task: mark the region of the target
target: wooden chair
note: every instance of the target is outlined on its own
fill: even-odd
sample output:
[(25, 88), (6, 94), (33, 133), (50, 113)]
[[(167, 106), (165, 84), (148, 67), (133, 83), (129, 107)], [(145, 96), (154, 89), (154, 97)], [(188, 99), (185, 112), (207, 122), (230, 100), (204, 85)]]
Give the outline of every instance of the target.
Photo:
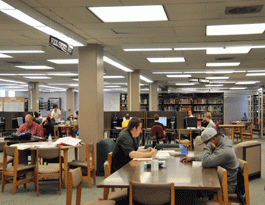
[(175, 205), (175, 194), (174, 183), (162, 184), (147, 184), (135, 182), (130, 182), (129, 191), (129, 205), (133, 205), (133, 201), (140, 202), (138, 203), (144, 204), (155, 205), (169, 203), (172, 205)]
[[(244, 183), (245, 191), (245, 195), (243, 196), (245, 201), (246, 205), (250, 205), (250, 199), (249, 190), (249, 186), (248, 169), (248, 163), (246, 161), (239, 159), (238, 160), (240, 168), (243, 170)], [(228, 201), (231, 203), (239, 203), (240, 205), (240, 201), (238, 199), (236, 194), (228, 194)]]
[[(186, 145), (189, 150), (192, 150), (192, 130), (190, 129), (179, 129), (178, 131), (179, 139), (176, 139), (175, 142), (181, 144)], [(182, 136), (183, 135), (185, 135), (189, 137), (189, 139), (184, 139), (183, 141)]]
[[(59, 147), (53, 147), (51, 148), (38, 148), (37, 151), (37, 162), (35, 171), (36, 177), (37, 192), (37, 196), (39, 196), (39, 185), (40, 185), (45, 184), (55, 184), (53, 183), (42, 183), (40, 184), (39, 181), (42, 178), (58, 178), (58, 183), (59, 193), (61, 196), (61, 187), (62, 171), (61, 152), (61, 148)], [(53, 159), (56, 158), (58, 159), (58, 164), (54, 165), (41, 165), (41, 159)]]
[[(73, 188), (77, 188), (76, 195), (76, 205), (80, 205), (81, 203), (82, 182), (82, 172), (80, 167), (69, 171), (68, 174), (68, 183), (67, 190), (66, 205), (71, 205), (72, 203), (72, 190)], [(115, 205), (116, 203), (115, 201), (109, 200), (105, 200), (103, 201), (91, 202), (85, 203), (82, 205)]]
[[(109, 192), (109, 188), (105, 187), (103, 193), (103, 199), (106, 200), (108, 199), (109, 200), (119, 201), (127, 198), (128, 197), (128, 193), (127, 189), (120, 190), (115, 192), (113, 188), (112, 192)], [(104, 164), (105, 175), (103, 176), (106, 178), (110, 176), (110, 168), (111, 168), (108, 161), (107, 160)]]
[(86, 144), (86, 161), (78, 160), (73, 160), (73, 161), (69, 163), (69, 168), (74, 168), (81, 167), (84, 174), (82, 178), (88, 182), (90, 189), (91, 187), (91, 179), (92, 177), (95, 185), (96, 183), (96, 175), (95, 168), (96, 170), (95, 163), (94, 147), (94, 143), (88, 143), (90, 144)]
[[(1, 191), (4, 192), (4, 188), (6, 184), (11, 182), (12, 181), (13, 185), (13, 194), (15, 194), (16, 190), (16, 188), (20, 185), (24, 184), (31, 182), (35, 182), (35, 189), (36, 187), (36, 177), (34, 172), (35, 166), (36, 165), (29, 165), (19, 164), (19, 153), (17, 147), (4, 146), (3, 162), (2, 179), (2, 184)], [(13, 166), (11, 166), (7, 167), (8, 160), (8, 156), (14, 157), (13, 164)], [(27, 178), (26, 177), (26, 173), (30, 173), (29, 172), (31, 173), (31, 177)], [(7, 176), (13, 176), (12, 180), (7, 179)]]
[(248, 141), (253, 140), (253, 126), (251, 123), (249, 126), (249, 130), (244, 130), (241, 135), (242, 135), (241, 142), (244, 141)]
[[(4, 150), (4, 146), (7, 146), (7, 142), (0, 142), (0, 152), (3, 152)], [(7, 164), (13, 162), (13, 159), (15, 158), (11, 157), (7, 157)], [(3, 169), (3, 158), (4, 157), (0, 158), (0, 169)]]

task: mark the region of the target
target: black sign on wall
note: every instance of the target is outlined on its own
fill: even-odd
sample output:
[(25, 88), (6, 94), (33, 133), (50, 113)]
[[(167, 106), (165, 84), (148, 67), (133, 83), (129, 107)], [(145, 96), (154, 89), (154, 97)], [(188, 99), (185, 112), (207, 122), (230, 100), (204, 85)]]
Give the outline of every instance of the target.
[(73, 47), (72, 46), (67, 44), (66, 42), (62, 41), (59, 39), (55, 37), (51, 36), (50, 35), (49, 41), (49, 45), (68, 54), (71, 55), (72, 55), (73, 51)]

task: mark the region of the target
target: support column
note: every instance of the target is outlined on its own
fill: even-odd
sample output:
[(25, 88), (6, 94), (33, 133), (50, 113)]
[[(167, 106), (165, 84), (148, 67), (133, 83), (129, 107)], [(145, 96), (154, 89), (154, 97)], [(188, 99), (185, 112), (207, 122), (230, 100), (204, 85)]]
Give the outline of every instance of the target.
[(157, 81), (153, 81), (155, 82), (149, 84), (149, 111), (157, 111), (159, 110), (158, 106), (159, 102), (158, 101), (158, 85)]
[(30, 112), (34, 111), (39, 112), (39, 83), (37, 82), (29, 82), (28, 85), (28, 111)]
[(128, 111), (140, 111), (140, 70), (136, 70), (133, 72), (129, 72), (128, 75)]
[[(79, 136), (81, 140), (85, 143), (89, 143), (94, 142), (95, 146), (95, 153), (96, 151), (96, 146), (97, 142), (103, 139), (104, 125), (104, 120), (103, 97), (103, 83), (104, 85), (103, 74), (104, 69), (103, 60), (103, 46), (96, 44), (90, 44), (84, 47), (79, 47), (79, 105)], [(85, 152), (80, 150), (80, 159), (83, 160), (85, 159)]]
[(68, 88), (66, 91), (66, 98), (67, 112), (66, 116), (67, 118), (70, 114), (74, 114), (74, 89), (72, 88)]

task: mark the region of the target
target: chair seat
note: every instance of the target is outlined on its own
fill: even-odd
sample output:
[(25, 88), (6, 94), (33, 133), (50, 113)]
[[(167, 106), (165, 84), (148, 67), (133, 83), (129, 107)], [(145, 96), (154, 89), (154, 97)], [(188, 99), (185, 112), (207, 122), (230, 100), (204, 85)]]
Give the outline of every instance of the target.
[(111, 200), (102, 200), (104, 201), (100, 201), (88, 202), (81, 205), (114, 205), (117, 203), (115, 201)]
[[(239, 202), (237, 195), (238, 194), (228, 194), (228, 200), (232, 202)], [(244, 197), (245, 199), (245, 194)]]
[[(68, 162), (69, 166), (82, 167), (87, 167), (87, 162), (86, 161), (78, 160), (73, 160), (73, 161), (69, 163)], [(90, 161), (90, 164), (92, 164), (92, 161)]]
[(196, 198), (195, 201), (195, 205), (218, 205), (219, 203), (213, 201), (202, 199)]
[[(12, 162), (14, 158), (12, 157), (7, 157), (7, 163), (8, 163)], [(0, 158), (0, 165), (3, 165), (3, 158)]]
[(251, 136), (251, 133), (243, 133), (245, 132), (241, 133), (244, 135)]
[(162, 141), (166, 140), (165, 136), (164, 138), (158, 138), (158, 141)]
[(38, 170), (40, 174), (48, 174), (55, 173), (59, 173), (60, 170), (58, 165), (39, 165), (39, 169)]
[[(19, 171), (23, 171), (28, 169), (35, 168), (35, 165), (27, 165), (19, 164), (17, 169), (18, 173)], [(13, 166), (11, 167), (7, 167), (6, 170), (8, 172), (14, 172), (14, 167)]]
[(113, 191), (115, 192), (110, 192), (108, 196), (108, 200), (111, 200), (118, 201), (127, 197), (128, 197), (128, 190), (126, 189), (122, 189), (124, 190)]

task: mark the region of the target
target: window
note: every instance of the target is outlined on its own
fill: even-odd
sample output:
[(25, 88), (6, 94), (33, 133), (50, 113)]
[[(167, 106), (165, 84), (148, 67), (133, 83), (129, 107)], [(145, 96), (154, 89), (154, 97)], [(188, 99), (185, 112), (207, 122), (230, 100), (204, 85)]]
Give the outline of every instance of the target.
[(0, 90), (0, 97), (5, 97), (5, 90)]
[(8, 97), (15, 97), (15, 91), (8, 91)]

